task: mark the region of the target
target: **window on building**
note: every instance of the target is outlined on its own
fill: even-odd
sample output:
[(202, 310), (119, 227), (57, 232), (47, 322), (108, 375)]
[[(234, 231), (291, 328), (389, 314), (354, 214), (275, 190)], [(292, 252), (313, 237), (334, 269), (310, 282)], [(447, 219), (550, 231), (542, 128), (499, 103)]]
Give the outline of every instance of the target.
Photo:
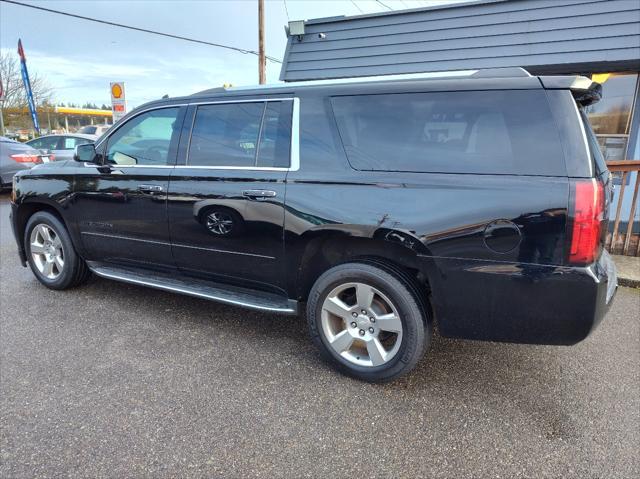
[(632, 119), (633, 106), (637, 89), (638, 74), (611, 74), (606, 73), (592, 75), (592, 79), (602, 84), (602, 99), (598, 102), (587, 107), (586, 111), (601, 148), (606, 161), (621, 160), (628, 158), (629, 141)]

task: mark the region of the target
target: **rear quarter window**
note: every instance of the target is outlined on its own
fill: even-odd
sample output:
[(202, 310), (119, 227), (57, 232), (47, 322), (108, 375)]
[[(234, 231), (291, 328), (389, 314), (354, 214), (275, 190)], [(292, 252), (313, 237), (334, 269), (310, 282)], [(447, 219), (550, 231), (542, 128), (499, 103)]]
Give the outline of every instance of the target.
[(491, 174), (566, 176), (563, 152), (543, 90), (514, 90), (510, 91), (473, 91), (342, 96), (332, 97), (332, 105), (342, 141), (350, 164), (357, 170)]

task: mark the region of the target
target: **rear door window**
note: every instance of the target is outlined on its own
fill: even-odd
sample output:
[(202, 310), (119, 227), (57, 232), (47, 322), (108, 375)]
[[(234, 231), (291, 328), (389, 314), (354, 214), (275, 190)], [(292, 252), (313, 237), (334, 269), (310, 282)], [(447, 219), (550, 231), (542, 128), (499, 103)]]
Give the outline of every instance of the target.
[(344, 147), (351, 167), (360, 170), (527, 175), (566, 176), (563, 152), (543, 90), (514, 90), (510, 91), (472, 91), (343, 96), (332, 98), (332, 105)]
[(292, 105), (291, 101), (251, 102), (225, 103), (198, 106), (195, 117), (190, 140), (187, 164), (193, 166), (224, 167), (288, 167), (290, 162), (290, 153)]

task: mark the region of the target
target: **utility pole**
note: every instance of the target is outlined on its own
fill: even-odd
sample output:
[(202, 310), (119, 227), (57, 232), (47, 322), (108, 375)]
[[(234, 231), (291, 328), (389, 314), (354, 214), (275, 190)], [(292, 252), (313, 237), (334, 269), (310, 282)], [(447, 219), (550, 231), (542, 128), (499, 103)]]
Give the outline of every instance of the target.
[(259, 52), (258, 58), (259, 66), (259, 84), (266, 84), (266, 76), (265, 72), (266, 66), (266, 61), (264, 43), (264, 0), (258, 0), (258, 24), (259, 46), (258, 52)]

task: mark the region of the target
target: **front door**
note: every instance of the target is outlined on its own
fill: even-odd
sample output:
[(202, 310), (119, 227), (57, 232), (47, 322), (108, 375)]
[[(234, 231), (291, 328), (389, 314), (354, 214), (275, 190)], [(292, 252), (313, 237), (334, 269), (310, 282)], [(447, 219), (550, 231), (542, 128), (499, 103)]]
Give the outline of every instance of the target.
[(174, 256), (177, 266), (186, 272), (215, 280), (271, 290), (284, 290), (283, 232), (284, 220), (285, 181), (291, 160), (291, 130), (293, 110), (293, 99), (279, 99), (203, 104), (190, 107), (185, 124), (192, 120), (193, 127), (184, 152), (184, 157), (173, 173), (170, 181), (168, 203), (170, 230)]
[(178, 139), (185, 108), (165, 107), (139, 113), (115, 130), (96, 150), (103, 156), (103, 165), (85, 164), (76, 178), (73, 208), (87, 259), (130, 264), (143, 267), (173, 267), (167, 220), (167, 210), (166, 206), (169, 177), (175, 163)]

